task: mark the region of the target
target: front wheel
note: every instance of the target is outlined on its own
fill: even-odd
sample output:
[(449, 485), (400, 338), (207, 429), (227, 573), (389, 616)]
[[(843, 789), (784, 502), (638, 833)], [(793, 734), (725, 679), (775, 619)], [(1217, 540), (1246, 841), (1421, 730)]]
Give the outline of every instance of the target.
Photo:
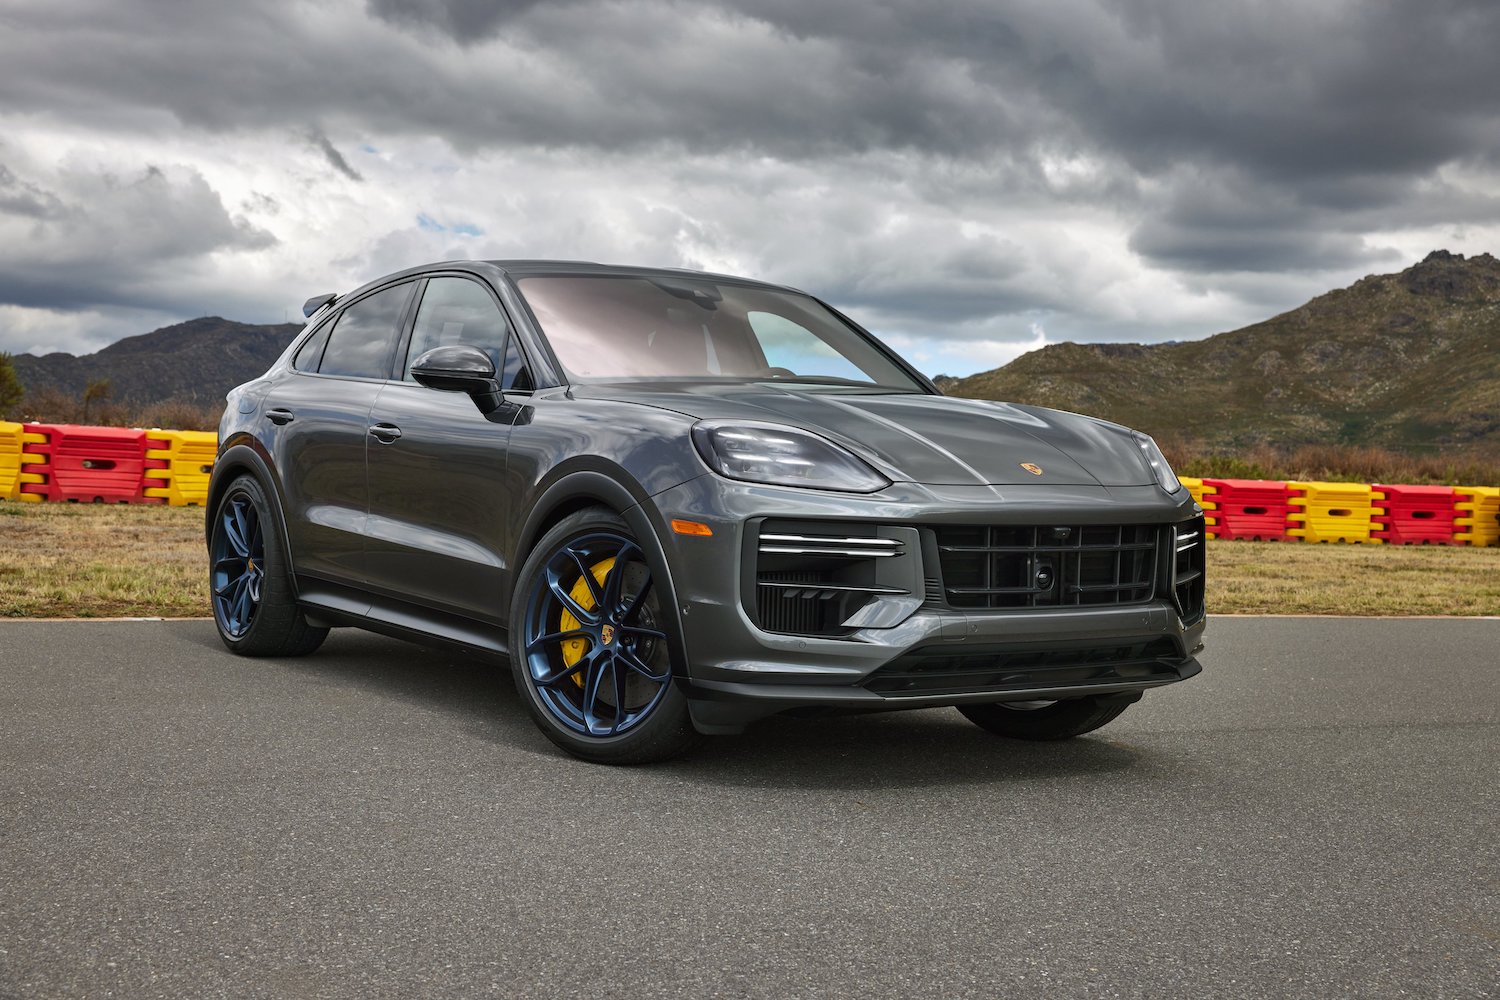
[(594, 507), (566, 517), (541, 539), (518, 575), (511, 615), (511, 659), (516, 685), (532, 716), (547, 737), (574, 756), (599, 763), (629, 764), (659, 761), (682, 754), (701, 738), (691, 725), (686, 698), (675, 683), (668, 630), (676, 627), (642, 550), (626, 524), (612, 512)]
[(957, 706), (960, 713), (980, 727), (1004, 737), (1033, 741), (1054, 741), (1072, 738), (1095, 730), (1111, 722), (1142, 696), (1138, 693), (1125, 693), (1047, 702), (1006, 702)]

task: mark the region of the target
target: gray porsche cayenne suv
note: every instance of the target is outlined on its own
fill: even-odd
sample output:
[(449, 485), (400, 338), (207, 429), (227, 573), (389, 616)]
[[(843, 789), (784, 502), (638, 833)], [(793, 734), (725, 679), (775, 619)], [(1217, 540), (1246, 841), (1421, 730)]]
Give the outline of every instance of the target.
[(291, 656), (313, 652), (333, 626), (357, 626), (405, 639), (452, 644), (507, 659), (521, 697), (544, 734), (569, 753), (617, 764), (669, 758), (707, 734), (733, 734), (763, 716), (950, 706), (999, 735), (1045, 741), (1083, 734), (1113, 719), (1149, 689), (1196, 675), (1205, 617), (1203, 515), (1150, 438), (1109, 422), (1036, 407), (946, 398), (921, 374), (837, 310), (805, 293), (752, 280), (697, 272), (548, 261), (463, 261), (417, 267), (306, 304), (310, 323), (266, 374), (230, 392), (206, 511), (213, 612), (223, 643), (242, 655)]

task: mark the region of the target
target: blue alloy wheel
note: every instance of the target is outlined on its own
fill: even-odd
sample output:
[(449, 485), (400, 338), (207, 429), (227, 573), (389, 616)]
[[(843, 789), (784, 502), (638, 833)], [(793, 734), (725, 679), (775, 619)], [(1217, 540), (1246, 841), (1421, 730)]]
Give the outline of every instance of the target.
[(653, 715), (671, 685), (670, 659), (650, 570), (637, 543), (619, 532), (595, 531), (572, 538), (554, 548), (533, 580), (527, 599), (523, 637), (527, 679), (547, 712), (571, 732), (587, 738), (609, 739), (629, 732)]
[(250, 495), (237, 491), (221, 506), (219, 522), (213, 538), (211, 582), (214, 614), (220, 627), (229, 638), (242, 638), (251, 626), (261, 603), (265, 575), (264, 536), (258, 511)]

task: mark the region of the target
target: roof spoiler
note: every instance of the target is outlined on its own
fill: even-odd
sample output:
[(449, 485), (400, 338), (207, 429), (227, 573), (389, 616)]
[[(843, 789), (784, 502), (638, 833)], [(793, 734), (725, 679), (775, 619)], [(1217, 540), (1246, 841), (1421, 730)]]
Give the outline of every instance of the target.
[(338, 297), (336, 293), (325, 293), (308, 298), (302, 309), (305, 318), (309, 318), (315, 313), (327, 305), (335, 301)]

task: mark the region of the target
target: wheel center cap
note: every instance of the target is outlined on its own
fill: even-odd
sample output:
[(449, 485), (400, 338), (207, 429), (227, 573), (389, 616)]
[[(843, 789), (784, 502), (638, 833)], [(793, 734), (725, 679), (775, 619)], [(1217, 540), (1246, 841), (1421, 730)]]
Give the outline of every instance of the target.
[(601, 641), (604, 646), (608, 646), (612, 644), (615, 633), (615, 629), (613, 625), (609, 624), (604, 624), (601, 629)]

